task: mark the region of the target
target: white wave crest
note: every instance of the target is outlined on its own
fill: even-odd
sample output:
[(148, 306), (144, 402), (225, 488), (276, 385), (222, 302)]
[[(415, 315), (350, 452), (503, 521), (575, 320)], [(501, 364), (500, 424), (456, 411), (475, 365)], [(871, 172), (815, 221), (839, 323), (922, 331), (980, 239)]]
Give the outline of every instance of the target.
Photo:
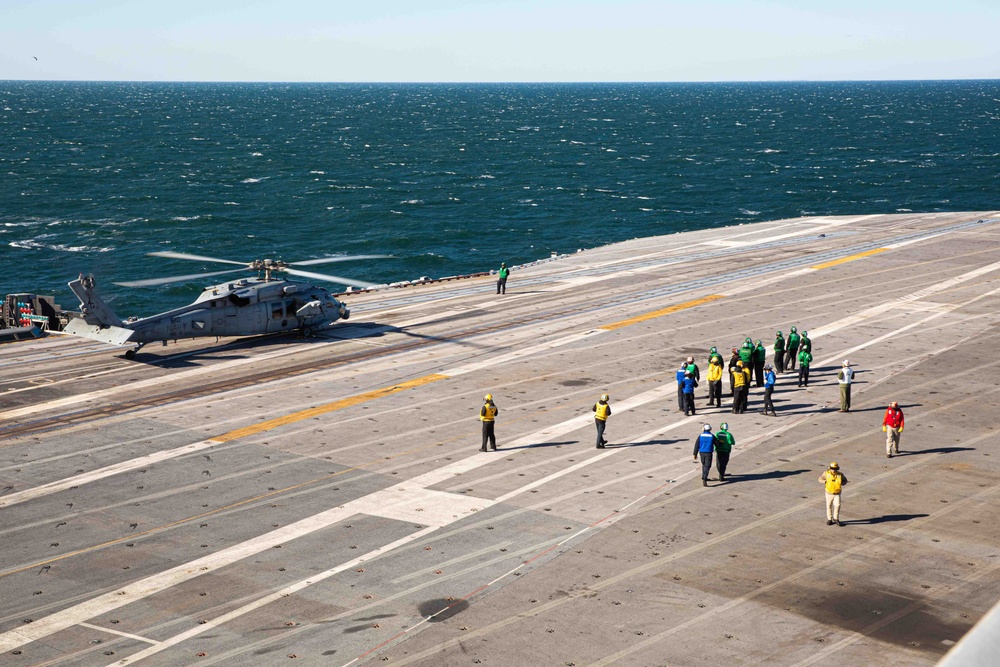
[(8, 244), (11, 247), (22, 249), (32, 249), (51, 250), (65, 252), (100, 252), (100, 253), (112, 251), (115, 248), (109, 247), (79, 246), (71, 246), (63, 244), (50, 244), (42, 243), (36, 240), (25, 240), (23, 241), (13, 241)]

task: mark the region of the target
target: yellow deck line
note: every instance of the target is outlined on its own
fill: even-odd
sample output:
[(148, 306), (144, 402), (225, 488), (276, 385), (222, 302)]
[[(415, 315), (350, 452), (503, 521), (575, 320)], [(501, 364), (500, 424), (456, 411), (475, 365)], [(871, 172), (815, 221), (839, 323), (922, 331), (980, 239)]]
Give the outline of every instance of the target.
[(725, 296), (720, 294), (715, 294), (704, 297), (672, 306), (624, 320), (606, 325), (600, 326), (599, 329), (611, 331), (628, 326), (660, 317), (710, 302), (725, 298)]
[(338, 410), (344, 409), (355, 405), (441, 380), (448, 379), (448, 375), (432, 374), (405, 382), (367, 392), (297, 412), (267, 420), (210, 438), (210, 440), (217, 442), (226, 442), (253, 435)]
[(818, 270), (827, 268), (866, 257), (884, 252), (890, 249), (887, 248), (877, 248), (849, 256), (810, 267), (810, 268)]

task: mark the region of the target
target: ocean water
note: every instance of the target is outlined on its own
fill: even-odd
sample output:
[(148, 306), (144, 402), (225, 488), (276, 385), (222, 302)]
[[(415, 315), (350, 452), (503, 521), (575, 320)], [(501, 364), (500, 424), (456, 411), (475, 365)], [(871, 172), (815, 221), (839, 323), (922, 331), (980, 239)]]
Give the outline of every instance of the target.
[(1000, 81), (928, 82), (651, 84), (235, 84), (0, 82), (0, 295), (18, 290), (55, 295), (65, 308), (78, 306), (65, 283), (81, 272), (92, 272), (119, 315), (145, 315), (189, 302), (212, 279), (137, 290), (115, 286), (120, 281), (225, 269), (222, 265), (147, 257), (147, 252), (171, 250), (240, 261), (271, 257), (291, 261), (341, 254), (391, 254), (393, 258), (313, 268), (377, 283), (478, 271), (637, 237), (805, 215), (997, 209), (1000, 203)]

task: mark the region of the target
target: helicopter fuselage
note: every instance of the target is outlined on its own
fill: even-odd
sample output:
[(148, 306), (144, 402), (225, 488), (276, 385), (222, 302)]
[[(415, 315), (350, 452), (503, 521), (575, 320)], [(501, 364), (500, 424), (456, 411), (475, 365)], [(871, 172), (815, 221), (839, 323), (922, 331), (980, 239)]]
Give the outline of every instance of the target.
[(123, 326), (135, 331), (129, 342), (142, 343), (205, 336), (242, 336), (296, 330), (316, 330), (337, 320), (349, 318), (349, 310), (324, 288), (307, 283), (284, 280), (267, 280), (247, 278), (206, 288), (192, 304), (149, 317), (124, 321)]
[(206, 336), (246, 336), (297, 330), (307, 336), (339, 319), (348, 319), (350, 311), (324, 288), (310, 283), (262, 278), (247, 278), (206, 287), (192, 304), (144, 318), (118, 319), (96, 293), (93, 278), (82, 277), (68, 284), (80, 299), (84, 318), (70, 322), (66, 332), (113, 344), (137, 346), (127, 355), (131, 358), (138, 349), (148, 343)]

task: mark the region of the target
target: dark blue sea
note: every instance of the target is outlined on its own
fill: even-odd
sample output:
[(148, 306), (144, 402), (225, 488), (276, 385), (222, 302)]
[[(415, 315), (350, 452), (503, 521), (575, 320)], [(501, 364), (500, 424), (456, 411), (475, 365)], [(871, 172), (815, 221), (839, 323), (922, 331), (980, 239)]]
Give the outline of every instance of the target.
[(18, 290), (55, 295), (65, 308), (78, 305), (64, 283), (81, 272), (92, 272), (119, 315), (143, 315), (186, 303), (212, 280), (133, 290), (112, 282), (225, 269), (222, 265), (147, 257), (147, 252), (171, 250), (241, 261), (265, 258), (300, 260), (339, 254), (390, 254), (394, 258), (314, 267), (375, 283), (479, 271), (631, 238), (805, 215), (1000, 209), (1000, 81), (928, 82), (653, 84), (327, 84), (0, 82), (0, 295)]

